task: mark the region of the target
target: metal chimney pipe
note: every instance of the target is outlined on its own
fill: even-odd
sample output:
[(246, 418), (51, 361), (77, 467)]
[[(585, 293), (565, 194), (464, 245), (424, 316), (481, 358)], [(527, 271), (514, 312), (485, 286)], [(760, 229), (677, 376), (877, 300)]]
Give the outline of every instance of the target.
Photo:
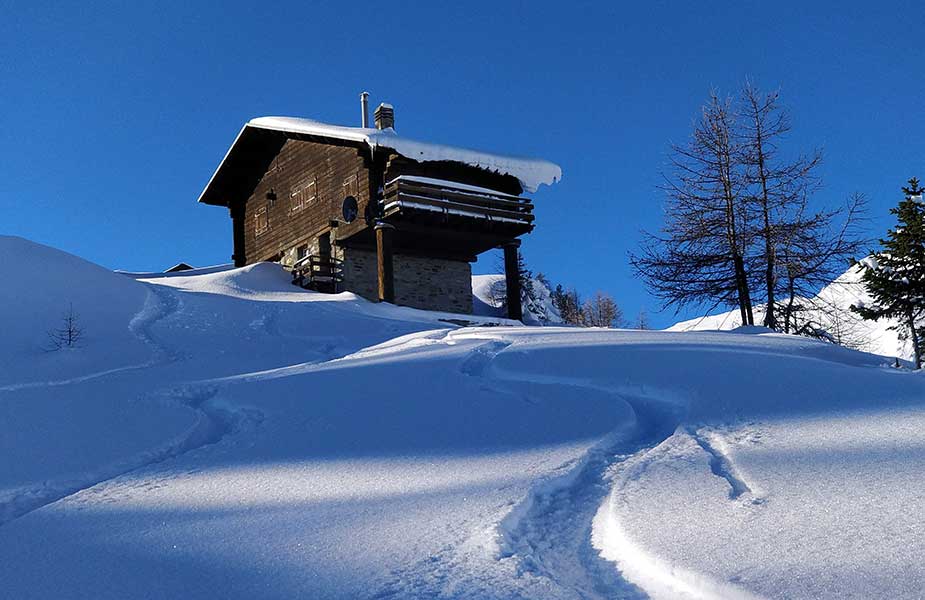
[(363, 128), (368, 128), (369, 124), (368, 105), (368, 99), (369, 93), (364, 91), (360, 94), (361, 106), (361, 124)]

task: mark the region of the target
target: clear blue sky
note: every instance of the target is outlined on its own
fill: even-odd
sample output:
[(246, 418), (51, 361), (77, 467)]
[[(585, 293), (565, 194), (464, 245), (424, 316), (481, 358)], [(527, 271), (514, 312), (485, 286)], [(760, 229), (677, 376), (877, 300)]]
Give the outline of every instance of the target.
[[(518, 2), (142, 3), (16, 3), (0, 2), (0, 233), (19, 235), (69, 251), (109, 267), (136, 270), (162, 269), (181, 260), (197, 265), (227, 262), (231, 251), (230, 220), (224, 210), (194, 201), (243, 123), (256, 115), (293, 115), (342, 124), (358, 123), (358, 92), (369, 89), (373, 105), (385, 100), (395, 105), (398, 133), (428, 140), (549, 159), (563, 166), (564, 181), (535, 195), (538, 228), (522, 246), (530, 267), (588, 294), (600, 288), (613, 294), (631, 318), (644, 306), (657, 326), (673, 323), (633, 276), (625, 255), (638, 244), (640, 229), (658, 229), (662, 216), (662, 197), (656, 188), (670, 141), (683, 141), (710, 87), (732, 92), (747, 76), (765, 88), (780, 87), (794, 119), (793, 148), (823, 147), (825, 155), (823, 199), (838, 202), (855, 189), (870, 196), (874, 235), (891, 223), (886, 211), (898, 200), (898, 187), (912, 175), (925, 176), (925, 9), (920, 3), (690, 2)], [(492, 272), (496, 259), (487, 255), (474, 266), (476, 272)]]

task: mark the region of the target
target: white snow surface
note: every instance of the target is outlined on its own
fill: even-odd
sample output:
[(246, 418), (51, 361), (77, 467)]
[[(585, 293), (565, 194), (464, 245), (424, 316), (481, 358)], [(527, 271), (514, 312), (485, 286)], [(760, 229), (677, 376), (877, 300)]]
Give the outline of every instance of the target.
[(559, 166), (544, 160), (501, 155), (463, 148), (426, 142), (400, 136), (391, 128), (383, 129), (341, 126), (328, 124), (305, 118), (271, 116), (252, 119), (245, 126), (367, 143), (373, 151), (379, 148), (390, 149), (407, 158), (421, 162), (434, 161), (455, 161), (499, 173), (511, 175), (519, 180), (526, 191), (534, 193), (541, 184), (551, 185), (562, 179), (562, 172)]
[[(1, 324), (3, 332), (0, 398), (0, 575), (3, 597), (17, 598), (797, 598), (919, 598), (925, 585), (925, 476), (925, 378), (888, 367), (884, 358), (755, 328), (738, 332), (661, 332), (496, 325), (499, 319), (466, 317), (496, 327), (455, 327), (442, 320), (454, 316), (369, 303), (351, 294), (323, 295), (292, 287), (285, 272), (274, 264), (133, 279), (19, 238), (0, 238)], [(39, 354), (34, 345), (61, 302), (53, 283), (65, 279), (86, 323), (86, 344), (71, 350)]]
[[(911, 345), (900, 339), (897, 331), (890, 328), (897, 323), (891, 320), (865, 321), (850, 310), (850, 306), (870, 304), (871, 300), (860, 279), (861, 270), (856, 267), (851, 267), (832, 283), (821, 290), (804, 315), (821, 324), (830, 334), (843, 339), (842, 343), (861, 350), (888, 357), (897, 357), (904, 360), (911, 360), (913, 353)], [(666, 329), (666, 331), (691, 331), (732, 330), (740, 327), (742, 322), (738, 309), (679, 322)], [(764, 318), (764, 307), (758, 306), (754, 308), (754, 321), (759, 324)], [(876, 265), (875, 257), (868, 257), (859, 262), (868, 265)], [(812, 306), (827, 307), (824, 311)]]

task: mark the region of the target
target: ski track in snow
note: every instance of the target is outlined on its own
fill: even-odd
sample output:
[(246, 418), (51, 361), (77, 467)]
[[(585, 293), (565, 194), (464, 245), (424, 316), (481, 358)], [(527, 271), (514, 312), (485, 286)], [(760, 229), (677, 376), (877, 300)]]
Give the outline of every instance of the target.
[[(672, 434), (680, 418), (669, 407), (644, 399), (608, 391), (614, 398), (630, 405), (636, 420), (633, 425), (612, 432), (583, 456), (572, 469), (558, 478), (535, 485), (528, 498), (509, 515), (510, 523), (501, 523), (508, 548), (522, 558), (521, 568), (568, 589), (569, 597), (588, 599), (623, 598), (647, 598), (646, 594), (635, 585), (623, 578), (613, 563), (603, 559), (592, 545), (592, 525), (594, 516), (611, 491), (609, 472), (618, 464), (637, 453), (656, 446)], [(588, 388), (580, 383), (564, 382), (560, 384)], [(507, 381), (530, 381), (507, 375)]]
[[(491, 340), (478, 345), (458, 367), (462, 373), (484, 379), (485, 384), (501, 392), (515, 391), (518, 384), (567, 386), (611, 394), (616, 400), (628, 403), (636, 417), (636, 422), (613, 431), (580, 458), (560, 467), (558, 474), (535, 483), (526, 497), (513, 507), (497, 526), (500, 552), (494, 559), (513, 571), (512, 575), (523, 584), (521, 591), (503, 597), (522, 598), (544, 597), (577, 599), (648, 598), (647, 593), (623, 578), (613, 562), (604, 559), (592, 545), (592, 521), (611, 491), (610, 472), (623, 461), (656, 446), (672, 435), (681, 418), (674, 407), (645, 398), (625, 395), (584, 382), (561, 378), (542, 378), (491, 369), (493, 359), (514, 344), (503, 340)], [(398, 598), (450, 598), (495, 597), (505, 587), (493, 585), (491, 573), (474, 578), (464, 564), (467, 542), (462, 541), (408, 567), (394, 571), (391, 581), (369, 597), (375, 600)], [(448, 330), (440, 341), (449, 342), (454, 332)], [(455, 537), (465, 540), (473, 534), (470, 530)]]
[[(611, 472), (624, 461), (658, 445), (672, 434), (680, 419), (665, 403), (620, 393), (579, 380), (504, 372), (491, 368), (495, 357), (514, 344), (510, 341), (491, 339), (478, 343), (458, 367), (461, 373), (483, 379), (486, 385), (507, 394), (524, 384), (567, 386), (611, 394), (617, 401), (629, 403), (637, 421), (630, 427), (622, 427), (608, 435), (578, 459), (561, 467), (556, 475), (535, 483), (525, 499), (513, 507), (496, 528), (501, 552), (493, 559), (524, 583), (522, 591), (510, 597), (535, 597), (537, 593), (557, 598), (646, 598), (646, 593), (622, 577), (612, 561), (604, 559), (592, 544), (592, 522), (611, 489)], [(223, 387), (262, 374), (249, 374), (182, 384), (144, 394), (142, 398), (179, 402), (197, 412), (197, 421), (187, 432), (156, 449), (71, 481), (50, 483), (30, 489), (16, 491), (0, 499), (0, 525), (110, 480), (222, 441), (227, 435), (257, 425), (263, 416), (252, 410), (233, 412), (210, 403)], [(504, 588), (493, 586), (491, 573), (475, 576), (466, 568), (465, 545), (472, 534), (463, 523), (456, 538), (462, 541), (416, 563), (395, 570), (390, 581), (370, 596), (375, 599), (492, 596)], [(149, 294), (144, 305), (128, 326), (135, 335), (153, 349), (151, 361), (58, 381), (18, 384), (2, 387), (0, 391), (13, 391), (33, 387), (75, 384), (123, 372), (185, 360), (189, 357), (158, 340), (150, 331), (155, 323), (181, 311), (183, 303), (175, 289), (148, 283)], [(334, 344), (326, 347), (324, 360), (270, 370), (276, 372), (323, 367), (327, 363), (428, 344), (453, 343), (454, 329), (442, 329), (396, 344), (389, 341), (336, 357)], [(709, 456), (713, 473), (729, 482), (731, 499), (754, 494), (714, 435), (691, 429), (687, 431)], [(251, 327), (279, 337), (277, 308), (251, 323)]]
[(180, 305), (180, 300), (166, 289), (162, 291), (156, 286), (147, 284), (148, 292), (143, 307), (131, 320), (128, 327), (133, 334), (152, 349), (152, 358), (142, 363), (123, 366), (75, 377), (57, 380), (29, 382), (0, 386), (0, 392), (13, 392), (28, 389), (63, 386), (86, 382), (129, 371), (140, 370), (180, 359), (179, 355), (166, 349), (163, 345), (156, 342), (151, 335), (150, 329), (153, 324), (176, 312)]
[[(264, 417), (255, 409), (230, 410), (213, 405), (210, 401), (217, 396), (223, 386), (237, 383), (233, 377), (189, 382), (143, 394), (141, 400), (160, 400), (177, 402), (195, 411), (198, 415), (195, 424), (183, 434), (154, 449), (114, 464), (66, 481), (46, 482), (39, 486), (17, 489), (0, 496), (0, 526), (54, 503), (106, 482), (206, 446), (221, 442), (227, 435), (256, 426)], [(144, 305), (129, 323), (130, 331), (152, 349), (152, 358), (146, 362), (61, 380), (23, 383), (0, 387), (0, 392), (9, 392), (38, 387), (55, 387), (81, 383), (129, 371), (165, 365), (189, 359), (188, 355), (156, 338), (151, 331), (155, 324), (182, 311), (183, 302), (179, 293), (170, 287), (142, 282), (149, 289)], [(278, 326), (279, 308), (271, 307), (266, 314), (250, 325), (270, 336), (282, 336)], [(337, 344), (329, 343), (322, 348), (324, 359), (310, 364), (316, 366), (348, 358), (337, 353)], [(304, 367), (305, 363), (280, 369)], [(362, 353), (365, 348), (354, 352)]]
[[(225, 436), (240, 429), (243, 424), (259, 423), (261, 416), (252, 411), (233, 412), (210, 405), (209, 401), (216, 396), (219, 387), (192, 383), (141, 395), (142, 399), (158, 398), (180, 403), (197, 412), (196, 422), (183, 434), (154, 449), (66, 481), (46, 482), (42, 485), (14, 490), (0, 497), (0, 526), (87, 489), (138, 470), (170, 459), (199, 448), (220, 442)], [(178, 312), (182, 307), (182, 302), (174, 290), (161, 286), (147, 284), (149, 292), (145, 304), (128, 325), (132, 333), (152, 348), (153, 358), (142, 364), (123, 367), (64, 380), (6, 386), (1, 391), (11, 391), (43, 386), (61, 386), (80, 383), (127, 371), (172, 363), (187, 357), (156, 339), (150, 331), (154, 324)]]
[(730, 487), (729, 494), (729, 500), (750, 499), (753, 504), (762, 504), (765, 500), (761, 494), (757, 494), (753, 488), (747, 481), (733, 461), (721, 436), (716, 433), (689, 426), (686, 430), (688, 434), (709, 457), (711, 472), (716, 476), (725, 480)]

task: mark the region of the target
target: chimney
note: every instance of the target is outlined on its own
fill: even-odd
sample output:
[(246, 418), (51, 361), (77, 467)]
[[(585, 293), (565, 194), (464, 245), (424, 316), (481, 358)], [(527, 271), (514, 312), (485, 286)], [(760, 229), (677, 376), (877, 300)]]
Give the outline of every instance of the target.
[(369, 93), (364, 91), (360, 94), (361, 106), (361, 125), (364, 129), (369, 127), (368, 110), (368, 99)]
[(381, 130), (389, 128), (394, 128), (394, 109), (392, 105), (387, 103), (381, 103), (376, 109), (374, 115), (376, 128)]

